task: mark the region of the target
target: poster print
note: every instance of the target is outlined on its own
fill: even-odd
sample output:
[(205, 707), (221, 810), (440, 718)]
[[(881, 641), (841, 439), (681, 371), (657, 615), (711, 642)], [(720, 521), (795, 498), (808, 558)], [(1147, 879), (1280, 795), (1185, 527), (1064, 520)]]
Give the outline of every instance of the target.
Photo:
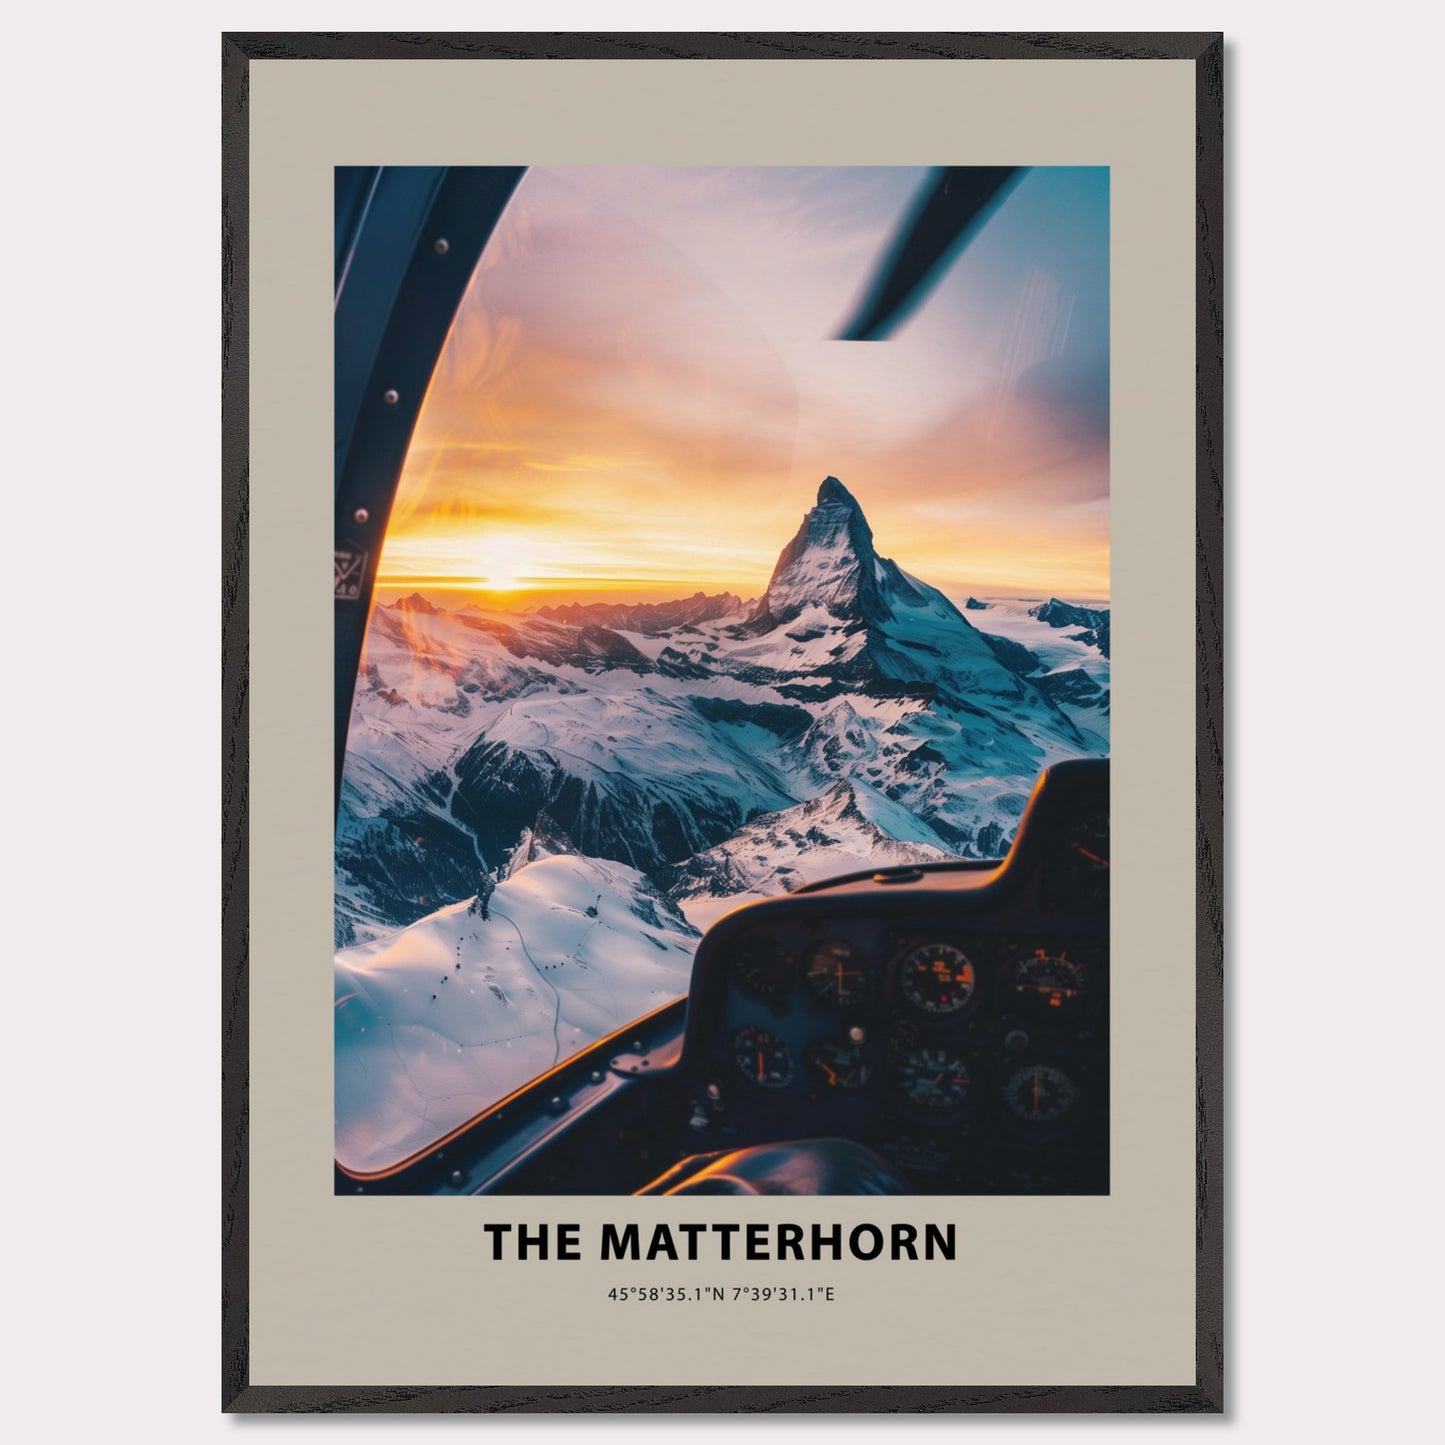
[[(1217, 408), (1218, 37), (807, 37), (811, 66), (776, 65), (776, 38), (677, 36), (654, 51), (609, 37), (227, 37), (227, 412), (229, 758), (251, 759), (228, 811), (225, 1402), (228, 1410), (1215, 1410), (1219, 1408), (1217, 712)], [(895, 1337), (871, 1326), (905, 1312), (919, 1329)], [(335, 591), (322, 596), (326, 536), (335, 548)], [(744, 76), (750, 106), (718, 109)], [(313, 483), (333, 466), (335, 509)]]
[[(336, 842), (336, 1188), (354, 1192), (574, 1194), (1108, 1193), (1109, 177), (1107, 167), (531, 168), (518, 172), (462, 296), (411, 436), (385, 535), (350, 711)], [(339, 358), (366, 333), (347, 262), (411, 195), (411, 177), (354, 167), (337, 173)]]

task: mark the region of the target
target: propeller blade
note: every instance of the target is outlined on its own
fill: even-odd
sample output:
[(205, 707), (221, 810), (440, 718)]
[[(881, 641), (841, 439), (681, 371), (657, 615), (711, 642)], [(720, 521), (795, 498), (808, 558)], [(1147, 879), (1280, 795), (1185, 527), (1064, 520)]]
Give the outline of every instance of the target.
[(967, 245), (1029, 167), (949, 167), (936, 169), (932, 184), (892, 243), (852, 321), (838, 335), (841, 340), (882, 340), (923, 298), (940, 277), (945, 262)]

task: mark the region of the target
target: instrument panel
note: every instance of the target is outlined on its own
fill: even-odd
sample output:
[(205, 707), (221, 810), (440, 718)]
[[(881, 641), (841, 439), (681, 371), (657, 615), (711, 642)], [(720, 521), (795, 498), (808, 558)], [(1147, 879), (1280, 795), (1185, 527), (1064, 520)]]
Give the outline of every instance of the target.
[(834, 1135), (859, 1140), (896, 1164), (920, 1192), (1108, 1192), (1109, 1065), (1108, 827), (1098, 772), (1065, 777), (1073, 789), (1055, 786), (1052, 809), (1035, 809), (1029, 834), (1007, 867), (928, 875), (915, 871), (861, 875), (740, 910), (698, 956), (678, 1080), (687, 1094), (692, 1151)]
[(688, 1071), (696, 1085), (692, 1131), (732, 1137), (734, 1144), (834, 1134), (860, 1139), (896, 1163), (924, 1187), (1018, 1185), (1020, 1175), (1079, 1183), (1107, 1178), (1107, 1163), (1096, 1147), (1107, 1134), (1108, 949), (1104, 939), (921, 924), (900, 928), (876, 919), (825, 918), (784, 922), (739, 937), (722, 955), (726, 984), (718, 1013)]

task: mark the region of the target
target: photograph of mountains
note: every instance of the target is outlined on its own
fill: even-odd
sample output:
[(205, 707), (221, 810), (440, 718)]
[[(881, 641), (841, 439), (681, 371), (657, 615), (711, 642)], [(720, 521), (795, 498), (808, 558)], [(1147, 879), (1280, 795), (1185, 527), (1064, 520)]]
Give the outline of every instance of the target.
[(886, 340), (837, 340), (840, 320), (928, 172), (895, 168), (768, 170), (530, 172), (482, 258), (431, 387), (392, 519), (351, 714), (335, 852), (336, 1153), (350, 1170), (379, 1170), (406, 1158), (578, 1050), (684, 993), (699, 937), (725, 911), (821, 878), (885, 865), (1005, 855), (1038, 772), (1056, 760), (1109, 754), (1107, 171), (1034, 169), (1002, 201), (962, 260), (943, 264), (917, 314)]

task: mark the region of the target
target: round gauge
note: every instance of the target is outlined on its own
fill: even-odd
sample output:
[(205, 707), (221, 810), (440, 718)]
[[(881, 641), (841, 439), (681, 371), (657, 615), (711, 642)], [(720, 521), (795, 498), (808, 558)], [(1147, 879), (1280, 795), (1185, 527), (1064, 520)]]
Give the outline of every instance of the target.
[(1011, 988), (1020, 1000), (1043, 1008), (1060, 1009), (1074, 1005), (1082, 999), (1087, 987), (1087, 972), (1083, 964), (1068, 959), (1065, 953), (1051, 954), (1041, 949), (1015, 963), (1011, 977)]
[(963, 1060), (950, 1050), (941, 1048), (922, 1048), (906, 1056), (899, 1069), (898, 1086), (903, 1099), (912, 1106), (929, 1113), (940, 1114), (959, 1109), (966, 1101), (971, 1082), (968, 1069)]
[(781, 998), (793, 985), (795, 974), (790, 956), (779, 943), (762, 935), (753, 935), (733, 943), (730, 952), (731, 967), (735, 975), (748, 990), (764, 998)]
[(812, 1076), (830, 1089), (849, 1091), (861, 1089), (870, 1082), (871, 1069), (864, 1059), (862, 1047), (846, 1040), (825, 1038), (814, 1041), (807, 1047), (804, 1057), (805, 1065)]
[(792, 1056), (786, 1044), (772, 1032), (756, 1026), (747, 1026), (735, 1031), (731, 1041), (733, 1059), (738, 1071), (751, 1082), (761, 1088), (775, 1090), (787, 1087), (794, 1078), (794, 1065)]
[(806, 959), (805, 976), (810, 989), (823, 1001), (836, 1007), (845, 1008), (858, 1003), (865, 995), (869, 978), (866, 955), (859, 949), (843, 940), (824, 940), (811, 949)]
[(1031, 1124), (1051, 1123), (1060, 1119), (1076, 1105), (1080, 1097), (1078, 1087), (1067, 1074), (1052, 1065), (1034, 1064), (1019, 1069), (1009, 1077), (1004, 1087), (1004, 1100), (1010, 1111), (1019, 1118)]
[(1054, 884), (1073, 907), (1083, 906), (1091, 909), (1106, 905), (1109, 897), (1110, 857), (1109, 825), (1107, 817), (1096, 817), (1074, 830), (1067, 840), (1067, 852), (1061, 861), (1063, 865)]
[(1109, 868), (1110, 837), (1108, 819), (1090, 819), (1084, 826), (1077, 828), (1068, 840), (1068, 848), (1081, 869), (1098, 874), (1106, 873)]
[(977, 979), (973, 963), (961, 949), (948, 944), (925, 944), (911, 950), (903, 956), (899, 966), (900, 985), (906, 998), (923, 1012), (938, 1015), (952, 1014), (966, 1007), (974, 995)]

